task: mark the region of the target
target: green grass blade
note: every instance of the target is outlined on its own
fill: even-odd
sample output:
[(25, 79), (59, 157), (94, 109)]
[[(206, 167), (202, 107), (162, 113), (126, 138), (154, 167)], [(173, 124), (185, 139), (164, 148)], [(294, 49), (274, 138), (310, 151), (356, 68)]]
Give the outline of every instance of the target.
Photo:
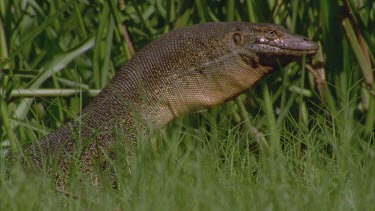
[[(53, 75), (60, 71), (64, 68), (74, 59), (78, 57), (78, 56), (94, 47), (95, 41), (94, 36), (79, 45), (74, 49), (68, 52), (63, 53), (54, 57), (50, 62), (48, 62), (38, 75), (26, 88), (38, 88), (45, 81)], [(29, 109), (33, 99), (24, 99), (17, 107), (13, 116), (16, 118), (23, 119), (26, 115)]]

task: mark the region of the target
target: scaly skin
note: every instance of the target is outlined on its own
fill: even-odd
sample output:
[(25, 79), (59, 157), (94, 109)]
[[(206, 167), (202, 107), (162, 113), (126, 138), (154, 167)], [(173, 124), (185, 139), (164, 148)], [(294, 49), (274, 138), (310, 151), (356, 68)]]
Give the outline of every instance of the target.
[[(33, 145), (27, 150), (36, 164), (40, 167), (46, 158), (53, 157), (59, 159), (60, 167), (67, 171), (67, 164), (73, 161), (71, 154), (77, 146), (86, 146), (80, 158), (85, 167), (83, 171), (90, 171), (94, 158), (100, 156), (100, 148), (110, 153), (114, 140), (114, 128), (118, 130), (120, 134), (134, 140), (136, 129), (151, 125), (153, 129), (160, 128), (185, 113), (213, 106), (237, 97), (255, 83), (281, 66), (285, 66), (305, 54), (312, 55), (316, 53), (318, 49), (317, 44), (304, 37), (290, 33), (282, 27), (274, 24), (259, 24), (235, 22), (228, 23), (208, 23), (196, 25), (180, 29), (162, 36), (145, 47), (121, 69), (93, 101), (90, 105), (83, 110), (78, 119), (69, 122)], [(76, 144), (78, 140), (84, 144)]]

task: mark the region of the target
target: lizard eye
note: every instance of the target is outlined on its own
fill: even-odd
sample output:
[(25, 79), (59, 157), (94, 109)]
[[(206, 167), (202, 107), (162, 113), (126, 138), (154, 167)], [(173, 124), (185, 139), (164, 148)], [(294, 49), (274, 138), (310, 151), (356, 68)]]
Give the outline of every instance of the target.
[(268, 38), (272, 39), (276, 39), (277, 37), (278, 36), (276, 31), (272, 29), (271, 29), (267, 31), (266, 34)]
[(234, 43), (237, 44), (241, 44), (243, 39), (243, 35), (239, 32), (235, 32), (232, 37), (233, 37)]

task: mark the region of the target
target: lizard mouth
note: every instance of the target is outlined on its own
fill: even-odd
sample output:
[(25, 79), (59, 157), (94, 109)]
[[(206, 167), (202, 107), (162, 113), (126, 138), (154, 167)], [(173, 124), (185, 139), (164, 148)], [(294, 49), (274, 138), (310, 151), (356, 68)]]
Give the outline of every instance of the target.
[(291, 54), (308, 55), (314, 55), (318, 52), (319, 48), (317, 44), (314, 43), (314, 45), (308, 48), (301, 49), (299, 48), (285, 47), (281, 47), (275, 46), (273, 47), (278, 48), (284, 52), (294, 52)]
[(279, 46), (267, 44), (253, 44), (251, 48), (256, 52), (262, 53), (263, 54), (267, 54), (277, 56), (295, 56), (299, 57), (305, 55), (313, 56), (314, 55), (318, 52), (319, 46), (315, 43), (310, 41), (311, 45), (309, 46), (302, 47), (298, 46)]
[[(246, 49), (257, 54), (259, 59), (259, 63), (263, 66), (267, 66), (275, 68), (282, 66), (283, 67), (294, 61), (298, 60), (304, 56), (311, 56), (315, 55), (318, 51), (319, 47), (315, 42), (309, 41), (309, 45), (277, 45), (270, 43), (260, 43), (249, 45)], [(241, 57), (245, 58), (244, 56)]]

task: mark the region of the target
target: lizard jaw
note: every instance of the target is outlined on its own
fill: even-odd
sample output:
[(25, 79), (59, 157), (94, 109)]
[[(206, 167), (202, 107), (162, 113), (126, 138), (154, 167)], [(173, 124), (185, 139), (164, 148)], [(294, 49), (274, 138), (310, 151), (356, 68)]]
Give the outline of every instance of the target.
[(312, 56), (316, 54), (319, 48), (317, 44), (313, 45), (309, 48), (303, 49), (297, 49), (289, 48), (285, 46), (280, 46), (282, 47), (266, 44), (252, 44), (248, 50), (253, 51), (257, 53), (267, 54), (277, 56), (289, 56), (300, 57), (304, 55), (307, 55)]

